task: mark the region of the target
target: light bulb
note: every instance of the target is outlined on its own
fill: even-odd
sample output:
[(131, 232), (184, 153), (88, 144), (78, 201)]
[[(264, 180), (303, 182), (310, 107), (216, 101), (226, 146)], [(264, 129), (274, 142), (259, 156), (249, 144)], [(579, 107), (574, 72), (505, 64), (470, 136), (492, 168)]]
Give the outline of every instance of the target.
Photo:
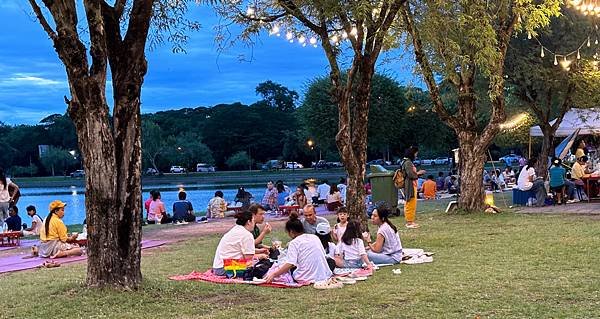
[(577, 58), (578, 60), (581, 59), (580, 52), (578, 49), (577, 54)]
[(315, 45), (316, 45), (317, 41), (318, 40), (314, 37), (311, 37), (309, 40), (310, 44)]
[(255, 9), (252, 7), (250, 6), (247, 8), (246, 15), (253, 17), (255, 13)]
[(571, 65), (572, 61), (568, 60), (566, 56), (565, 55), (563, 61), (560, 62), (560, 63), (563, 68), (564, 69), (568, 71), (570, 68), (570, 63)]
[(278, 25), (276, 25), (272, 28), (271, 32), (272, 30), (272, 33), (276, 34), (279, 33), (280, 29)]
[(556, 55), (554, 57), (554, 65), (558, 65), (558, 63)]
[(288, 40), (292, 40), (293, 36), (292, 32), (288, 31), (286, 34), (286, 39)]
[(598, 39), (596, 39), (594, 44), (597, 45), (598, 45), (599, 42)]
[(587, 43), (587, 47), (590, 47), (591, 46), (590, 39), (588, 36)]
[(304, 44), (306, 40), (305, 36), (303, 35), (301, 35), (298, 40), (300, 42), (298, 43)]
[(532, 38), (532, 36), (530, 32), (528, 32), (527, 38), (530, 39)]
[(545, 55), (544, 51), (544, 48), (542, 47), (541, 46), (541, 51), (540, 55), (543, 59)]

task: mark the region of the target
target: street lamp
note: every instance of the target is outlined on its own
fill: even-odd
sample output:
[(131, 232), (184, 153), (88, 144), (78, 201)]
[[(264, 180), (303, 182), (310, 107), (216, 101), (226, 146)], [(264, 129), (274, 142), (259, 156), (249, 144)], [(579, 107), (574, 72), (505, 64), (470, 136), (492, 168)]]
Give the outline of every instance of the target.
[[(313, 140), (309, 139), (307, 142), (307, 143), (311, 150), (315, 149), (314, 148), (314, 144), (315, 145)], [(319, 162), (321, 159), (321, 149), (319, 149)]]

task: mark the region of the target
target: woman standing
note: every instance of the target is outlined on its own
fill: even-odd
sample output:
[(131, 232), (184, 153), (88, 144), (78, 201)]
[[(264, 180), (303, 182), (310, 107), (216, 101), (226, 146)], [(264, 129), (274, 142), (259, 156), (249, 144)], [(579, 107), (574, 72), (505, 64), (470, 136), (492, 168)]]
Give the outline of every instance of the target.
[(404, 212), (407, 228), (417, 228), (420, 226), (415, 223), (417, 199), (417, 179), (427, 171), (423, 170), (417, 170), (413, 163), (419, 151), (417, 147), (411, 146), (406, 151), (404, 160), (402, 166), (402, 171), (405, 177), (404, 188), (405, 203)]
[(40, 232), (40, 237), (39, 256), (42, 257), (56, 258), (72, 256), (78, 256), (82, 254), (82, 250), (79, 246), (71, 244), (76, 239), (78, 234), (74, 233), (70, 238), (67, 234), (67, 229), (62, 220), (65, 213), (64, 211), (66, 204), (58, 199), (50, 203), (49, 208), (50, 212), (44, 221), (44, 225)]
[[(4, 222), (9, 216), (9, 208), (16, 203), (15, 202), (17, 194), (19, 194), (19, 189), (17, 185), (11, 182), (10, 178), (7, 178), (2, 168), (0, 168), (0, 228)], [(9, 187), (14, 189), (12, 196), (9, 191)]]

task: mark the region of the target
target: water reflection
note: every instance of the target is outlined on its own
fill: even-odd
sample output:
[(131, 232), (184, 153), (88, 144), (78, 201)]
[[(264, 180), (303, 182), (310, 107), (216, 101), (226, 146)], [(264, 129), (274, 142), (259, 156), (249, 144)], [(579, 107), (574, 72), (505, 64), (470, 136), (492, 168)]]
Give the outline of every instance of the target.
[[(48, 206), (51, 201), (58, 199), (68, 204), (67, 205), (63, 220), (67, 225), (72, 224), (78, 224), (82, 223), (85, 217), (85, 188), (73, 186), (69, 187), (41, 188), (21, 188), (22, 197), (19, 202), (20, 211), (25, 211), (25, 207), (29, 205), (36, 206), (38, 214), (41, 218), (45, 218), (48, 213)], [(172, 185), (166, 185), (151, 185), (143, 188), (142, 196), (145, 201), (149, 196), (149, 191), (153, 189), (158, 189), (161, 193), (161, 197), (168, 212), (172, 214), (172, 205), (178, 198), (178, 193), (180, 188), (184, 188), (187, 194), (187, 199), (191, 201), (195, 211), (205, 211), (209, 200), (213, 197), (216, 190), (221, 190), (224, 194), (225, 200), (229, 202), (233, 201), (237, 192), (237, 187), (230, 185), (224, 187), (205, 184), (191, 184), (187, 186), (183, 184)], [(253, 201), (261, 201), (265, 188), (261, 182), (261, 186), (248, 187), (244, 188), (254, 196)], [(31, 224), (31, 219), (25, 214), (21, 214), (24, 223)], [(294, 189), (294, 185), (287, 185)]]

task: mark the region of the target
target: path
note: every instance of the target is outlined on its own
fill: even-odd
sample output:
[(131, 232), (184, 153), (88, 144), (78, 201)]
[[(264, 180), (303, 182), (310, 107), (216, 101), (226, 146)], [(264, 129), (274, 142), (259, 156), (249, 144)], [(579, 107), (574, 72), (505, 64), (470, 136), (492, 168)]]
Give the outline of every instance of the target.
[(532, 214), (557, 214), (580, 215), (596, 215), (600, 216), (600, 202), (579, 202), (579, 203), (563, 205), (550, 206), (540, 207), (542, 208), (534, 207), (523, 207), (515, 208), (515, 213)]

